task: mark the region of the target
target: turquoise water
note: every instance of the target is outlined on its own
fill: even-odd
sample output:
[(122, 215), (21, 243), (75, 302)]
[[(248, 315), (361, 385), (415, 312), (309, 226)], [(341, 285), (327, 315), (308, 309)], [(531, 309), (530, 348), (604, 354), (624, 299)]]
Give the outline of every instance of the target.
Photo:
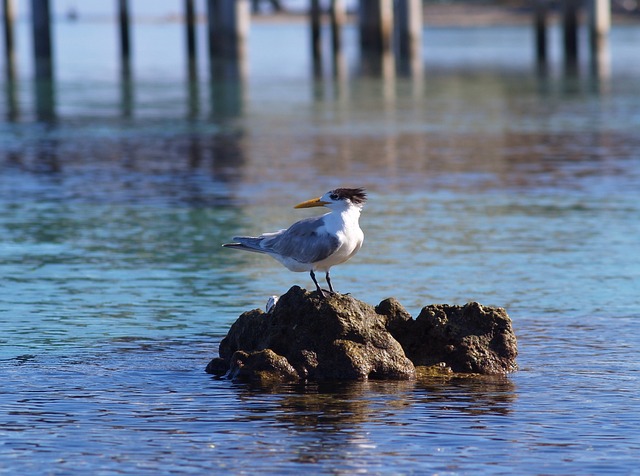
[[(169, 23), (136, 26), (134, 72), (130, 95), (123, 94), (113, 44), (88, 39), (113, 34), (111, 24), (58, 24), (56, 119), (42, 123), (35, 118), (27, 52), (19, 64), (18, 116), (0, 125), (0, 266), (3, 274), (0, 313), (0, 471), (4, 474), (291, 474), (303, 471), (324, 474), (634, 474), (640, 445), (639, 325), (640, 229), (640, 73), (632, 45), (640, 41), (637, 27), (618, 28), (612, 38), (610, 72), (595, 78), (585, 58), (576, 76), (565, 75), (556, 50), (546, 76), (531, 64), (530, 31), (521, 28), (433, 29), (425, 37), (423, 76), (360, 76), (356, 51), (347, 50), (346, 78), (334, 81), (328, 61), (323, 77), (313, 81), (306, 53), (306, 32), (301, 25), (254, 25), (244, 81), (237, 89), (207, 83), (204, 57), (197, 88), (186, 87), (179, 27)], [(519, 371), (507, 377), (255, 387), (210, 378), (203, 370), (236, 316), (297, 284), (311, 288), (308, 275), (291, 273), (265, 257), (230, 252), (219, 245), (234, 235), (279, 229), (306, 213), (290, 207), (336, 186), (366, 186), (371, 196), (361, 220), (366, 245), (352, 261), (332, 270), (334, 287), (373, 304), (393, 295), (414, 315), (426, 304), (478, 302), (506, 307), (519, 340)], [(272, 52), (277, 47), (290, 59), (282, 65)]]

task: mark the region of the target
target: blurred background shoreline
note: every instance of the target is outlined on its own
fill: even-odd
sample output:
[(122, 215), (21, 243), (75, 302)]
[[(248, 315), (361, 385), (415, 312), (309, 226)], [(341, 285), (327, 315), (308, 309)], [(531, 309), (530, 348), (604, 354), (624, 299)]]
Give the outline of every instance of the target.
[[(532, 24), (533, 3), (529, 1), (508, 0), (504, 1), (475, 1), (471, 0), (435, 1), (425, 0), (423, 4), (423, 22), (425, 26), (497, 26)], [(53, 3), (52, 18), (57, 22), (116, 22), (116, 2), (104, 2), (100, 5), (85, 4), (81, 2), (66, 1)], [(145, 23), (161, 23), (184, 22), (181, 2), (174, 0), (160, 0), (156, 2), (147, 2), (136, 0), (129, 0), (133, 21)], [(261, 2), (258, 10), (252, 12), (252, 21), (261, 22), (308, 22), (307, 0), (289, 1), (281, 1), (284, 10), (276, 11), (268, 1)], [(640, 3), (635, 0), (612, 0), (611, 6), (612, 24), (633, 24), (640, 23)], [(30, 17), (29, 3), (17, 3), (15, 13), (17, 21), (29, 21)], [(561, 6), (559, 1), (549, 1), (550, 18), (552, 22), (558, 22)], [(356, 20), (355, 14), (356, 2), (347, 2), (347, 18), (351, 22)], [(196, 9), (198, 22), (206, 22), (206, 16), (204, 11)]]

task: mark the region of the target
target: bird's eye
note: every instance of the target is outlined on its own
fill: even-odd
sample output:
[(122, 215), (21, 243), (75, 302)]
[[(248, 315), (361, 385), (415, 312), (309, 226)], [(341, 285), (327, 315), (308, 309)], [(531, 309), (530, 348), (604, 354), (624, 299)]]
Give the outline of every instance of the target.
[(339, 198), (337, 194), (334, 193), (330, 195), (330, 198), (333, 200), (338, 200), (338, 198)]

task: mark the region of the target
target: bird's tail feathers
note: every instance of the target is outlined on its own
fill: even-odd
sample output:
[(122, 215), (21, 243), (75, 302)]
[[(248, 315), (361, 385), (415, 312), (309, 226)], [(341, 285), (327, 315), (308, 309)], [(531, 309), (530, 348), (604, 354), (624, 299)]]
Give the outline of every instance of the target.
[(262, 239), (255, 237), (233, 237), (234, 243), (225, 243), (221, 246), (241, 250), (242, 250), (260, 253), (265, 253), (265, 250), (261, 248), (260, 243)]

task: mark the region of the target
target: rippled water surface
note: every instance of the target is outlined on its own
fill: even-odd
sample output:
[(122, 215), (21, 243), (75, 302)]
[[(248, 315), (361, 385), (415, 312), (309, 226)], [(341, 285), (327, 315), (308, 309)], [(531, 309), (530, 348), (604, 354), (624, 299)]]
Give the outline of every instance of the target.
[[(54, 117), (38, 121), (28, 62), (20, 63), (14, 102), (2, 103), (0, 166), (0, 265), (2, 272), (0, 315), (0, 474), (289, 474), (306, 472), (340, 474), (634, 474), (640, 449), (639, 319), (640, 295), (640, 72), (637, 59), (640, 29), (628, 26), (613, 31), (610, 65), (597, 77), (585, 59), (574, 74), (565, 71), (556, 51), (546, 74), (531, 65), (531, 36), (527, 28), (430, 29), (425, 37), (424, 69), (411, 77), (390, 70), (379, 76), (363, 76), (356, 51), (346, 50), (344, 68), (336, 79), (329, 60), (320, 78), (313, 79), (306, 51), (307, 33), (302, 24), (254, 25), (243, 82), (207, 81), (206, 58), (200, 58), (199, 80), (188, 88), (178, 25), (150, 23), (137, 26), (133, 79), (121, 85), (114, 45), (86, 38), (113, 34), (111, 24), (59, 24)], [(367, 241), (356, 258), (332, 271), (334, 287), (372, 304), (393, 295), (415, 316), (424, 304), (478, 302), (507, 308), (518, 338), (520, 371), (506, 377), (295, 385), (265, 388), (213, 379), (203, 371), (232, 322), (245, 310), (263, 306), (270, 295), (284, 293), (291, 285), (312, 286), (308, 275), (291, 273), (266, 257), (234, 253), (219, 246), (233, 235), (275, 230), (306, 214), (290, 206), (337, 186), (366, 186), (371, 196), (361, 220)], [(282, 63), (270, 53), (277, 46), (289, 60)]]

